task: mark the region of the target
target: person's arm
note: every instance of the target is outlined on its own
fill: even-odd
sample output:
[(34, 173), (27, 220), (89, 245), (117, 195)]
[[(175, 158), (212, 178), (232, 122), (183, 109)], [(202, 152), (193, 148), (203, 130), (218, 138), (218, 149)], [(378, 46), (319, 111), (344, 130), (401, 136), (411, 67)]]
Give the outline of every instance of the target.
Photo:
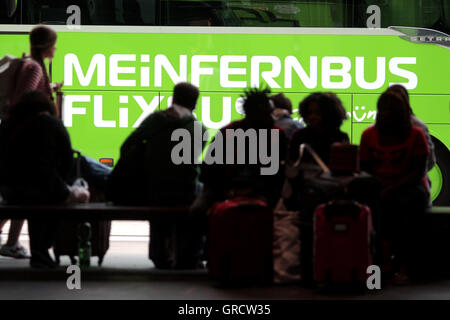
[(423, 178), (426, 171), (427, 156), (422, 155), (420, 156), (416, 156), (411, 160), (412, 164), (411, 169), (408, 174), (400, 179), (394, 184), (382, 190), (382, 195), (385, 195), (408, 186), (420, 184)]
[(427, 158), (429, 154), (429, 151), (425, 135), (422, 130), (418, 129), (414, 134), (416, 134), (412, 143), (413, 150), (410, 161), (411, 161), (410, 168), (407, 175), (400, 179), (394, 184), (389, 187), (384, 189), (381, 194), (389, 193), (407, 186), (420, 184), (426, 173)]
[(365, 131), (364, 131), (361, 137), (360, 145), (359, 147), (360, 169), (371, 174), (374, 174), (374, 168), (373, 168), (371, 159), (369, 151), (370, 144), (370, 140), (367, 132)]
[(292, 135), (287, 148), (288, 152), (288, 160), (294, 162), (298, 160), (299, 154), (299, 149), (302, 139), (302, 131), (300, 130), (306, 130), (304, 129), (298, 129), (297, 131), (296, 129)]

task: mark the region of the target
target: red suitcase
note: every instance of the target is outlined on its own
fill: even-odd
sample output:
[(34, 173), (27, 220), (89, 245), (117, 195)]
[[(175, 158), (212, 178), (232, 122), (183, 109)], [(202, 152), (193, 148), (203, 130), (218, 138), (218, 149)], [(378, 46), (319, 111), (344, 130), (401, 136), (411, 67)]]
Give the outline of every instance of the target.
[(272, 255), (273, 237), (273, 213), (264, 201), (242, 197), (238, 197), (214, 205), (210, 211), (208, 237), (208, 268), (210, 276), (214, 279), (224, 284), (245, 284), (250, 283), (267, 284), (273, 282), (273, 259)]
[(361, 284), (366, 282), (367, 278), (367, 267), (372, 264), (372, 241), (373, 233), (371, 213), (370, 209), (366, 206), (353, 201), (332, 201), (326, 204), (319, 205), (314, 213), (314, 278), (317, 283), (357, 283)]

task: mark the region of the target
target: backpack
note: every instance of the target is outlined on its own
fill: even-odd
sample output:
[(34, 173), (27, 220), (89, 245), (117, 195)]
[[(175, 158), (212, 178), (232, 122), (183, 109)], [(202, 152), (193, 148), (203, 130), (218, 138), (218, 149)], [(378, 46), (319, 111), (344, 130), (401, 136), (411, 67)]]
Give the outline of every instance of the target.
[(166, 140), (173, 130), (184, 127), (194, 120), (190, 117), (186, 117), (182, 119), (172, 120), (173, 118), (166, 116), (173, 111), (169, 109), (151, 115), (151, 125), (145, 125), (145, 133), (131, 143), (127, 145), (126, 152), (122, 145), (120, 158), (108, 178), (106, 195), (107, 201), (111, 201), (117, 205), (144, 205), (151, 200), (152, 193), (149, 189), (148, 183), (152, 181), (153, 166), (157, 167), (156, 171), (164, 175), (165, 168), (161, 168), (158, 164), (149, 162), (148, 153), (157, 152), (157, 148), (155, 149), (158, 140)]
[(17, 58), (12, 56), (6, 55), (0, 61), (0, 119), (3, 118), (4, 113), (10, 102), (12, 94), (14, 93), (15, 86), (17, 82), (20, 69), (25, 61), (25, 55), (22, 56), (22, 58)]

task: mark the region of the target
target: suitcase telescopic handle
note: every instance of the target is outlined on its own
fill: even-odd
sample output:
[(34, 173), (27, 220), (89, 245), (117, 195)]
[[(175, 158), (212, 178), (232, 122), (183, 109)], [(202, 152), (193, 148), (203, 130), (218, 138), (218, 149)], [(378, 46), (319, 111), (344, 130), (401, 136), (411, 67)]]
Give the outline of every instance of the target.
[(294, 166), (297, 167), (299, 166), (306, 150), (309, 152), (317, 164), (320, 166), (324, 173), (329, 173), (330, 171), (329, 167), (327, 166), (315, 151), (309, 144), (304, 143), (300, 145), (299, 150), (299, 157), (297, 161), (295, 162)]
[(328, 219), (338, 216), (350, 216), (353, 220), (357, 220), (360, 216), (360, 207), (357, 202), (353, 201), (347, 201), (332, 201), (328, 202), (325, 208), (324, 213), (325, 217)]

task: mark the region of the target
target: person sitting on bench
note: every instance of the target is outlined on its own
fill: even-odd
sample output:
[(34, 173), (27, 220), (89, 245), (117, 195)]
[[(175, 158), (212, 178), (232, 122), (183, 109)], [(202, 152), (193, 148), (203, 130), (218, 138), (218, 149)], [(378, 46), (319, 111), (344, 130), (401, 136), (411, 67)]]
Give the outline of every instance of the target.
[[(86, 202), (90, 199), (88, 191), (80, 187), (68, 186), (69, 176), (73, 166), (73, 154), (69, 135), (61, 120), (56, 118), (53, 104), (42, 92), (32, 91), (25, 94), (11, 112), (9, 117), (0, 124), (0, 179), (1, 185), (0, 192), (8, 204), (31, 205), (38, 205), (81, 202)], [(38, 268), (54, 268), (55, 264), (48, 252), (53, 243), (57, 225), (56, 221), (44, 221), (38, 217), (28, 220), (31, 253), (30, 266)]]

